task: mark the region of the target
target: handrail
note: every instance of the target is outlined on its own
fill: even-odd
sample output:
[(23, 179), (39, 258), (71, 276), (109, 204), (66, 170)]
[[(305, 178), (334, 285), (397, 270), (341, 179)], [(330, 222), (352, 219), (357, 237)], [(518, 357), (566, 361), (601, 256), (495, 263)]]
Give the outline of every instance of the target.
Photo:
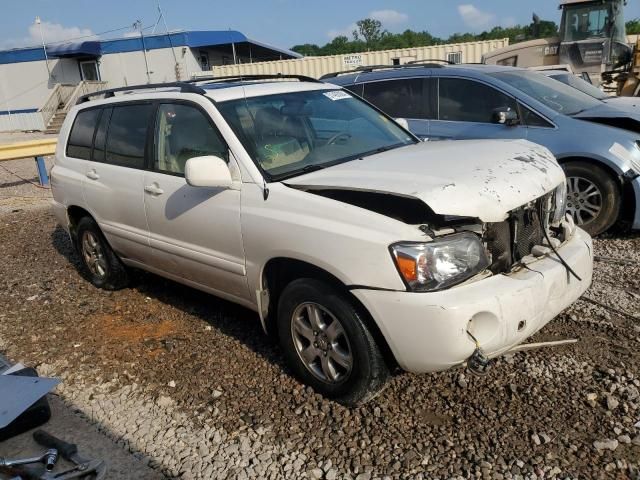
[(78, 99), (82, 96), (89, 95), (105, 89), (108, 83), (109, 82), (103, 81), (81, 81), (67, 101), (63, 111), (67, 112), (76, 104)]
[(70, 95), (73, 91), (75, 85), (63, 84), (59, 83), (55, 85), (44, 104), (39, 110), (43, 118), (44, 123), (46, 126), (59, 108), (61, 104), (66, 104)]
[(56, 84), (50, 94), (43, 106), (39, 110), (43, 119), (44, 125), (47, 126), (53, 117), (58, 111), (67, 112), (74, 105), (80, 96), (103, 89), (107, 86), (107, 82), (103, 81), (80, 81), (77, 85), (69, 84)]

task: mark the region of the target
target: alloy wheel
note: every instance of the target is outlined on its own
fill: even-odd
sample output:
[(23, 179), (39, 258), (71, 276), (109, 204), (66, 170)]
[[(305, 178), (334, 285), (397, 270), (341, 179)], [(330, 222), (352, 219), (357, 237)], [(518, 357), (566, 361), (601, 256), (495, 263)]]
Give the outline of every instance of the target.
[(82, 240), (82, 252), (83, 258), (87, 267), (93, 275), (103, 278), (107, 272), (107, 265), (102, 246), (95, 234), (90, 231), (86, 231), (83, 235)]
[(567, 194), (567, 212), (571, 214), (578, 225), (583, 225), (592, 221), (599, 215), (603, 207), (603, 201), (602, 194), (597, 186), (591, 181), (581, 177), (568, 177), (567, 182), (568, 187)]
[(348, 377), (353, 367), (353, 356), (350, 344), (345, 331), (339, 320), (330, 312), (319, 304), (311, 303), (303, 303), (294, 310), (291, 320), (291, 333), (296, 351), (300, 359), (310, 373), (323, 382), (334, 384), (339, 384)]

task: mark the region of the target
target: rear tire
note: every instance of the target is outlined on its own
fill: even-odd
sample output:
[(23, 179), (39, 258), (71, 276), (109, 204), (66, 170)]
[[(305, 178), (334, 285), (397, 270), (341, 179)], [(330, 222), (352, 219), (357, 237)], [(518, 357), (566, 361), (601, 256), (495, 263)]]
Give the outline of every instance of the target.
[(281, 346), (289, 366), (300, 379), (322, 395), (348, 406), (354, 406), (370, 400), (380, 393), (389, 377), (389, 371), (379, 348), (365, 322), (362, 314), (347, 294), (322, 281), (307, 278), (293, 281), (282, 292), (278, 306), (278, 332)]
[(596, 236), (606, 231), (615, 224), (619, 216), (621, 205), (621, 191), (616, 181), (603, 167), (585, 162), (577, 161), (567, 163), (563, 165), (567, 179), (568, 189), (568, 202), (567, 207), (577, 224), (591, 235)]
[(91, 217), (83, 217), (78, 223), (76, 230), (76, 248), (80, 257), (83, 275), (96, 287), (107, 290), (116, 290), (124, 288), (129, 284), (129, 278), (126, 268), (110, 247), (96, 222)]

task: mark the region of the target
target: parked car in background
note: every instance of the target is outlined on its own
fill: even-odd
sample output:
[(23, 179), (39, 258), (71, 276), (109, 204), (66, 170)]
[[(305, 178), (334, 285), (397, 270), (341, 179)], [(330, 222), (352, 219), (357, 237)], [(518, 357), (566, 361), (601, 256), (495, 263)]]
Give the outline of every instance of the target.
[(636, 229), (640, 227), (640, 119), (577, 90), (533, 71), (509, 67), (478, 65), (452, 65), (430, 64), (395, 67), (376, 67), (354, 72), (324, 76), (324, 80), (344, 87), (361, 96), (393, 117), (406, 119), (410, 129), (417, 135), (427, 140), (496, 138), (507, 139), (526, 139), (549, 148), (564, 168), (568, 181), (568, 208), (577, 223), (594, 236), (604, 232), (620, 220)]
[(469, 360), (471, 368), (483, 368), (488, 358), (501, 355), (531, 336), (572, 303), (590, 286), (592, 274), (592, 239), (566, 215), (565, 175), (548, 149), (523, 140), (422, 143), (392, 119), (344, 89), (309, 79), (268, 81), (260, 76), (192, 83), (165, 84), (160, 91), (148, 86), (108, 91), (73, 108), (63, 123), (51, 177), (55, 214), (77, 248), (86, 276), (97, 288), (116, 289), (127, 284), (127, 267), (139, 267), (243, 305), (258, 312), (264, 330), (276, 334), (291, 370), (320, 393), (351, 406), (377, 395), (396, 366), (415, 373), (444, 370)]
[[(581, 77), (576, 75), (571, 72), (564, 70), (537, 70), (537, 72), (575, 88), (592, 97), (602, 101), (615, 107), (624, 109), (629, 107), (636, 109), (640, 107), (640, 98), (636, 97), (622, 97), (609, 95), (599, 88), (590, 83)], [(631, 110), (631, 114), (640, 112), (639, 110)]]

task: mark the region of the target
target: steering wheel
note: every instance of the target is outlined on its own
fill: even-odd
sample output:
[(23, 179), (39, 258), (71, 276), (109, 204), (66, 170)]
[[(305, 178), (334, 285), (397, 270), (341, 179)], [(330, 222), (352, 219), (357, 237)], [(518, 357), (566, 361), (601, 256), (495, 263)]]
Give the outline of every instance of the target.
[(335, 143), (338, 139), (343, 138), (348, 139), (352, 137), (353, 136), (349, 133), (343, 131), (337, 133), (327, 140), (326, 145), (330, 145), (335, 144)]

